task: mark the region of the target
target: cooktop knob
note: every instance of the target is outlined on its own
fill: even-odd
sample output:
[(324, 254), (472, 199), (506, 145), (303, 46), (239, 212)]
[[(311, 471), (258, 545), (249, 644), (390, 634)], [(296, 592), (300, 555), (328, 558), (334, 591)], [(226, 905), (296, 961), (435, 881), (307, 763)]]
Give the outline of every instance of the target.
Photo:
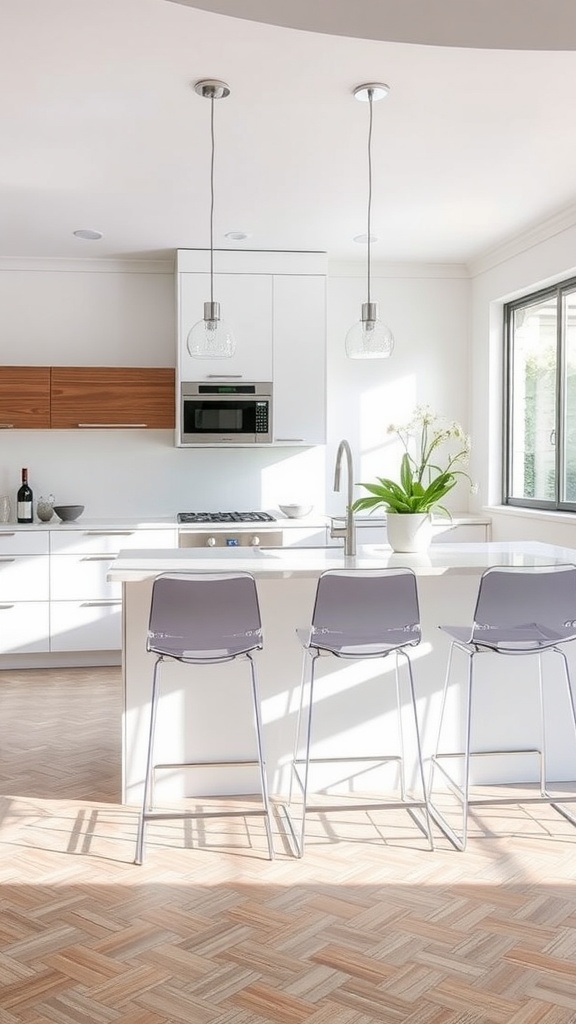
[(252, 546), (256, 546), (260, 545), (260, 537), (256, 535), (251, 538), (251, 544)]
[(212, 536), (210, 536), (207, 540), (206, 542), (207, 546), (212, 547), (216, 545), (216, 538)]

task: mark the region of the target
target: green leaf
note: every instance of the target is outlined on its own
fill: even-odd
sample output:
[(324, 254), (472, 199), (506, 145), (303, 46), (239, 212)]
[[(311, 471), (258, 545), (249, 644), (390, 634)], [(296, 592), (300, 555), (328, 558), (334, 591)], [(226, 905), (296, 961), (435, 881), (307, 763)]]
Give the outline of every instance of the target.
[(401, 462), (400, 477), (401, 485), (407, 496), (412, 494), (413, 479), (411, 465), (409, 457), (407, 453), (405, 453), (402, 458)]

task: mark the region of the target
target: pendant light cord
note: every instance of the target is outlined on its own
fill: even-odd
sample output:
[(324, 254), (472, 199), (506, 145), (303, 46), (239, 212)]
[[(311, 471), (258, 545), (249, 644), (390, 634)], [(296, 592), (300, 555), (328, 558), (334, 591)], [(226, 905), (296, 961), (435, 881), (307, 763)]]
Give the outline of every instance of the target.
[(371, 154), (372, 142), (373, 100), (373, 89), (368, 89), (369, 115), (368, 152), (368, 206), (367, 229), (367, 302), (371, 303), (371, 216), (372, 194), (372, 158)]
[(210, 194), (211, 198), (210, 207), (210, 300), (213, 305), (214, 301), (213, 286), (213, 228), (214, 206), (214, 168), (215, 146), (214, 123), (214, 94), (211, 97), (211, 158), (210, 181)]

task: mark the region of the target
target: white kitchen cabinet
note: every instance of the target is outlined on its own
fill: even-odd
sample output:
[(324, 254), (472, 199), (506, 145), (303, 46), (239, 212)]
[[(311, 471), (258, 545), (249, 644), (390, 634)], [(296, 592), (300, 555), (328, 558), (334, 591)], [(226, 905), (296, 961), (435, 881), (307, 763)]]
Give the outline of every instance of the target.
[[(485, 542), (490, 539), (490, 521), (470, 514), (454, 514), (452, 523), (448, 521), (435, 520), (436, 531), (432, 539), (432, 543), (464, 543)], [(387, 544), (387, 540), (385, 519), (376, 519), (371, 522), (356, 518), (356, 545), (382, 545)], [(328, 528), (328, 545), (342, 545), (343, 541), (339, 538), (330, 538), (330, 529)], [(338, 526), (344, 525), (345, 521), (344, 517), (336, 517)]]
[(433, 538), (433, 543), (454, 543), (483, 542), (490, 540), (490, 528), (488, 523), (479, 523), (465, 524), (459, 523), (452, 526), (448, 525), (440, 530)]
[(159, 529), (88, 529), (55, 530), (50, 533), (51, 554), (50, 559), (50, 652), (118, 650), (122, 645), (122, 611), (120, 586), (107, 581), (108, 570), (120, 549), (176, 547), (177, 530)]
[(106, 581), (107, 574), (116, 556), (111, 552), (101, 553), (84, 552), (69, 554), (51, 554), (50, 592), (51, 627), (50, 636), (50, 651), (55, 652), (89, 650), (113, 650), (121, 647), (121, 594), (117, 586)]
[(108, 599), (117, 599), (121, 597), (121, 591), (112, 584), (108, 583), (106, 577), (115, 556), (107, 552), (107, 554), (84, 554), (52, 556), (51, 561), (50, 586), (50, 598), (52, 602), (63, 601), (77, 597), (97, 600)]
[(88, 599), (80, 601), (56, 601), (51, 603), (51, 631), (50, 650), (54, 652), (116, 650), (121, 647), (121, 598), (114, 599)]
[(255, 381), (272, 381), (272, 276), (265, 274), (217, 274), (214, 284), (214, 300), (220, 303), (222, 319), (232, 328), (236, 342), (236, 351), (232, 357), (211, 360), (190, 357), (186, 347), (187, 336), (191, 327), (203, 317), (204, 302), (210, 300), (210, 276), (204, 273), (183, 273), (178, 275), (179, 312), (179, 381), (204, 381), (213, 379)]
[(15, 554), (24, 556), (47, 555), (49, 551), (49, 543), (48, 534), (45, 530), (21, 529), (14, 529), (7, 525), (0, 527), (0, 556), (7, 556)]
[(50, 550), (52, 555), (98, 554), (109, 554), (116, 555), (122, 548), (169, 548), (177, 546), (177, 529), (131, 528), (99, 528), (71, 529), (67, 528), (63, 530), (50, 531)]
[(326, 442), (326, 253), (315, 252), (218, 251), (215, 256), (214, 299), (220, 303), (222, 317), (233, 328), (236, 339), (236, 352), (232, 358), (213, 360), (193, 358), (187, 352), (186, 341), (189, 330), (203, 316), (203, 303), (210, 299), (210, 276), (202, 268), (206, 267), (208, 254), (192, 250), (179, 250), (177, 258), (178, 351), (177, 402), (179, 407), (180, 383), (186, 381), (225, 380), (271, 381), (273, 385), (273, 444), (312, 445)]
[(274, 389), (274, 439), (276, 443), (323, 444), (326, 440), (326, 278), (321, 275), (278, 275), (274, 277), (273, 301), (274, 315), (273, 373)]
[(0, 530), (0, 654), (31, 653), (42, 653), (49, 651), (49, 546), (47, 533), (40, 531), (14, 531), (7, 528)]
[[(283, 534), (283, 547), (322, 547), (326, 545), (327, 541), (327, 528), (314, 524), (309, 526), (293, 527), (284, 529)], [(265, 546), (265, 539), (263, 539), (262, 546)]]
[(49, 605), (47, 601), (2, 601), (0, 603), (0, 655), (47, 653), (49, 649)]

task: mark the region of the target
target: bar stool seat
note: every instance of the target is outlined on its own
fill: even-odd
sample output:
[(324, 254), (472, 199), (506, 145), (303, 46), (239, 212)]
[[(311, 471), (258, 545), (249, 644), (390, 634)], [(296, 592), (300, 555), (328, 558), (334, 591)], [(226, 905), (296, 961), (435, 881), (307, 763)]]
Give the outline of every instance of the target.
[[(415, 574), (408, 568), (361, 570), (327, 570), (319, 578), (310, 629), (297, 629), (297, 636), (303, 648), (303, 663), (300, 685), (294, 756), (292, 761), (289, 799), (283, 807), (294, 851), (301, 858), (304, 851), (306, 819), (308, 813), (375, 809), (406, 808), (432, 848), (433, 842), (427, 808), (423, 765), (412, 669), (408, 650), (418, 645), (421, 638), (420, 618)], [(315, 669), (320, 658), (328, 656), (349, 660), (384, 659), (394, 655), (394, 673), (400, 744), (400, 753), (382, 750), (349, 756), (323, 757), (313, 756), (313, 721), (321, 712), (314, 705)], [(309, 803), (310, 766), (356, 762), (375, 765), (396, 762), (399, 769), (400, 797), (395, 799), (365, 799), (357, 803)], [(409, 794), (406, 780), (403, 727), (402, 727), (400, 658), (406, 667), (409, 694), (421, 797)], [(294, 786), (301, 794), (300, 823), (295, 822), (293, 800)]]
[[(213, 817), (260, 816), (264, 818), (269, 858), (274, 856), (271, 819), (263, 746), (260, 704), (254, 654), (263, 648), (261, 621), (255, 581), (251, 574), (244, 572), (228, 573), (203, 573), (161, 574), (153, 582), (146, 650), (157, 657), (154, 664), (144, 792), (137, 837), (135, 863), (142, 865), (146, 824), (158, 820)], [(256, 757), (251, 760), (220, 759), (156, 764), (154, 760), (154, 747), (161, 682), (161, 668), (168, 660), (202, 668), (236, 660), (245, 661), (249, 668), (256, 751)], [(260, 791), (258, 808), (245, 810), (191, 811), (172, 812), (153, 809), (153, 783), (156, 770), (178, 767), (239, 769), (257, 767)], [(189, 680), (198, 683), (198, 673), (192, 672)]]
[[(574, 766), (576, 770), (576, 714), (567, 658), (562, 646), (576, 639), (576, 566), (568, 564), (531, 567), (496, 566), (484, 571), (480, 580), (472, 626), (439, 626), (451, 639), (445, 678), (435, 752), (431, 759), (428, 787), (429, 806), (432, 817), (456, 849), (463, 851), (467, 844), (469, 811), (471, 807), (504, 804), (547, 803), (572, 823), (576, 825), (576, 818), (563, 804), (576, 801), (576, 794), (550, 794), (547, 779), (546, 734), (546, 691), (544, 672), (544, 654), (556, 654), (562, 663), (567, 700), (566, 708), (574, 734)], [(483, 655), (482, 663), (487, 667), (489, 654), (515, 658), (533, 658), (537, 659), (540, 718), (538, 747), (506, 749), (473, 749), (472, 733), (475, 693), (482, 680), (475, 680), (478, 656)], [(539, 763), (539, 795), (470, 797), (471, 759), (520, 754), (536, 756)], [(440, 751), (446, 729), (446, 714), (456, 651), (467, 657), (467, 673), (456, 679), (455, 687), (465, 686), (462, 707), (464, 737), (461, 749)], [(455, 830), (432, 798), (436, 771), (441, 773), (445, 784), (462, 808), (461, 832)], [(459, 763), (461, 767), (459, 779), (454, 776), (451, 766)]]

